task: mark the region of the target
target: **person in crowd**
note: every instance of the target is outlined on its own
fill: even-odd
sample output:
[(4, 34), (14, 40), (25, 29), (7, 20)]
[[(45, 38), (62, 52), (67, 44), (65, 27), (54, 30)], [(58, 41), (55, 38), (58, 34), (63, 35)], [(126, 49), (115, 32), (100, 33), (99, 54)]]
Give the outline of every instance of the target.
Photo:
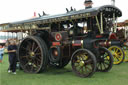
[(4, 48), (1, 44), (0, 46), (0, 63), (2, 63), (4, 51)]
[(92, 8), (93, 3), (92, 0), (85, 0), (84, 5), (85, 5), (85, 9)]
[(9, 66), (8, 73), (13, 72), (11, 73), (16, 74), (16, 60), (17, 62), (16, 52), (17, 48), (16, 43), (14, 40), (9, 41), (10, 44), (8, 46), (8, 51), (9, 59), (9, 63), (10, 65)]

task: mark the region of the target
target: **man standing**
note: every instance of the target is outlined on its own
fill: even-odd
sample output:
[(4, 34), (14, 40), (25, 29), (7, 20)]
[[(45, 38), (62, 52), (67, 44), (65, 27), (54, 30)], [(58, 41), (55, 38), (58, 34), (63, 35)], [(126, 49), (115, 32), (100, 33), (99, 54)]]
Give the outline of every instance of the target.
[(16, 63), (17, 59), (16, 54), (17, 47), (15, 41), (13, 40), (11, 40), (9, 46), (8, 47), (9, 61), (10, 65), (8, 71), (9, 74), (12, 70), (13, 74), (16, 74)]
[(92, 8), (92, 4), (93, 4), (92, 0), (85, 0), (84, 5), (85, 5), (85, 9)]

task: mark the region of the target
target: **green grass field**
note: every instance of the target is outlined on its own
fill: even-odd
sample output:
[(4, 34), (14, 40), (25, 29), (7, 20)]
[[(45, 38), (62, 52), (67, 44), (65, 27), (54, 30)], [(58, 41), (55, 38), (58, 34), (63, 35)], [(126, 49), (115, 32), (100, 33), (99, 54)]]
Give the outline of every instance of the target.
[(123, 63), (119, 65), (114, 65), (111, 71), (106, 73), (98, 72), (97, 72), (90, 78), (81, 78), (75, 75), (72, 71), (71, 66), (70, 64), (63, 69), (54, 69), (49, 68), (46, 72), (38, 74), (32, 74), (24, 73), (23, 71), (19, 70), (17, 70), (17, 74), (16, 75), (10, 74), (7, 73), (8, 63), (8, 58), (5, 54), (2, 65), (1, 63), (0, 66), (0, 85), (128, 85), (128, 63)]

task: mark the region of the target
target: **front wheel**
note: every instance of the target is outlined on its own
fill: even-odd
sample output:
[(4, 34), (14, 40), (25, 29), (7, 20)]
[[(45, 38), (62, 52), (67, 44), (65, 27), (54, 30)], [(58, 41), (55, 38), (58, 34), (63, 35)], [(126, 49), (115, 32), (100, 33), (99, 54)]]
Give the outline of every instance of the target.
[(107, 72), (112, 68), (113, 62), (113, 56), (110, 51), (106, 48), (104, 47), (100, 47), (99, 50), (99, 56), (97, 56), (97, 71), (103, 72)]
[(72, 69), (74, 73), (78, 76), (83, 77), (90, 77), (95, 73), (96, 69), (96, 59), (93, 53), (86, 49), (79, 49), (75, 51), (72, 56), (71, 61)]
[(128, 46), (123, 46), (122, 48), (124, 52), (125, 55), (124, 62), (128, 62)]
[(121, 64), (124, 60), (125, 55), (124, 52), (121, 47), (117, 46), (112, 46), (107, 49), (112, 53), (112, 54), (114, 58), (114, 60), (113, 64), (117, 64), (115, 65)]

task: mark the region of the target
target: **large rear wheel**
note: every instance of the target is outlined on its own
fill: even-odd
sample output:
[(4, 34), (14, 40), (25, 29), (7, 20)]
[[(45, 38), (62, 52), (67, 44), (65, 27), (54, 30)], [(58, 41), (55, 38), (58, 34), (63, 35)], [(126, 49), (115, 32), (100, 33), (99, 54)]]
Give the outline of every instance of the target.
[(90, 77), (95, 73), (96, 69), (96, 59), (93, 53), (86, 49), (79, 49), (75, 51), (72, 56), (71, 63), (73, 72), (78, 76), (83, 77)]
[(46, 45), (44, 41), (39, 37), (33, 36), (28, 36), (30, 37), (26, 37), (21, 43), (18, 49), (18, 55), (20, 63), (21, 66), (24, 71), (30, 73), (38, 73), (45, 70), (47, 66), (48, 62), (48, 50)]

